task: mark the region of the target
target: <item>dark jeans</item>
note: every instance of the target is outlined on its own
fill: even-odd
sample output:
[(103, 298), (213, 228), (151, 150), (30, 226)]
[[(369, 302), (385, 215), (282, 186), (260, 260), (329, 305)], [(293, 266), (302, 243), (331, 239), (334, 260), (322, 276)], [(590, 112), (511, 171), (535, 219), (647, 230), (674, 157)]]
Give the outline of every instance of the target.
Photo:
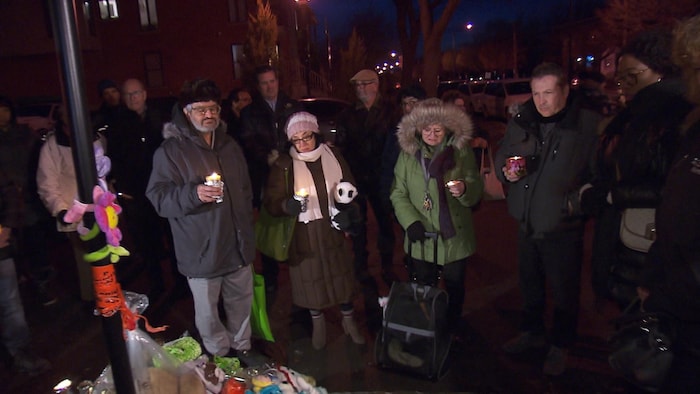
[(553, 345), (566, 348), (575, 342), (578, 317), (582, 256), (582, 230), (572, 230), (547, 235), (542, 238), (531, 238), (522, 231), (518, 232), (518, 249), (520, 285), (524, 301), (523, 319), (521, 330), (543, 335), (546, 331), (543, 319), (546, 305), (546, 284), (550, 284), (554, 307), (550, 341)]
[(392, 263), (395, 238), (393, 228), (393, 220), (391, 216), (391, 209), (386, 203), (386, 199), (381, 198), (378, 186), (368, 185), (358, 185), (358, 194), (355, 200), (360, 208), (360, 216), (363, 224), (358, 229), (357, 234), (352, 237), (354, 257), (355, 273), (358, 277), (368, 272), (368, 257), (369, 253), (367, 249), (368, 244), (367, 235), (368, 202), (370, 204), (375, 216), (378, 227), (377, 246), (381, 258), (382, 270), (386, 272), (390, 271)]
[(441, 274), (438, 272), (439, 266), (433, 263), (412, 259), (412, 269), (415, 274), (417, 283), (426, 284), (434, 287), (438, 285), (438, 277), (442, 277), (445, 285), (445, 289), (448, 295), (448, 326), (452, 329), (456, 329), (462, 315), (462, 310), (465, 298), (465, 283), (466, 265), (467, 259), (464, 259), (449, 263), (441, 267)]
[[(149, 201), (144, 197), (137, 197), (132, 200), (119, 200), (124, 210), (124, 216), (127, 226), (126, 226), (133, 240), (136, 251), (143, 259), (148, 273), (151, 290), (163, 291), (164, 287), (164, 280), (160, 263), (161, 259), (167, 257), (165, 251), (165, 242), (166, 242), (163, 219), (159, 216)], [(174, 265), (175, 261), (169, 262)]]

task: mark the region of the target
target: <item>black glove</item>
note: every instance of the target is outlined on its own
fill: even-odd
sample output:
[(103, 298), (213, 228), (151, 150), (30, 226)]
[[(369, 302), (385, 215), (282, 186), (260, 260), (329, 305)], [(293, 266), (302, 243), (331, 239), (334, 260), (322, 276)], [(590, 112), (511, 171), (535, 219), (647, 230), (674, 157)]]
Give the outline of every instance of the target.
[(594, 186), (586, 190), (582, 194), (580, 203), (582, 212), (588, 215), (594, 216), (598, 215), (607, 203), (606, 198), (608, 193), (608, 189), (603, 187), (598, 186)]
[(425, 235), (426, 230), (421, 221), (416, 221), (407, 227), (406, 232), (408, 237), (411, 242), (421, 241), (427, 238)]
[(352, 222), (351, 217), (349, 211), (340, 211), (334, 216), (332, 220), (337, 224), (339, 229), (342, 231), (346, 231), (350, 229), (352, 225)]
[(65, 215), (66, 215), (68, 211), (67, 210), (63, 210), (59, 212), (56, 217), (60, 224), (66, 226), (71, 224), (66, 222), (65, 221)]
[(297, 200), (292, 197), (288, 199), (285, 203), (285, 211), (291, 216), (298, 216), (301, 211), (301, 202)]

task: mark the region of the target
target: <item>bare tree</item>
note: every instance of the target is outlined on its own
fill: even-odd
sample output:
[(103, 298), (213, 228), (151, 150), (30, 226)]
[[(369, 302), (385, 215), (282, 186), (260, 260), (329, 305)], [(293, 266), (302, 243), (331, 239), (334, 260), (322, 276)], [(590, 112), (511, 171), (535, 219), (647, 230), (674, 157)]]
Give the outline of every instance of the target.
[(340, 50), (340, 67), (339, 72), (335, 75), (337, 79), (334, 80), (335, 91), (337, 96), (350, 100), (354, 100), (354, 92), (350, 89), (349, 80), (359, 69), (367, 68), (367, 50), (364, 41), (357, 32), (354, 28), (348, 40), (348, 48)]
[(419, 21), (419, 17), (414, 8), (412, 0), (393, 0), (397, 11), (397, 27), (403, 59), (401, 79), (402, 86), (408, 86), (416, 79), (414, 75), (414, 69), (416, 62), (416, 55), (417, 47), (420, 36)]
[(596, 13), (603, 25), (603, 32), (610, 40), (613, 45), (624, 46), (630, 38), (641, 31), (656, 28), (670, 27), (678, 20), (693, 14), (699, 10), (700, 6), (697, 0), (608, 0), (607, 5)]

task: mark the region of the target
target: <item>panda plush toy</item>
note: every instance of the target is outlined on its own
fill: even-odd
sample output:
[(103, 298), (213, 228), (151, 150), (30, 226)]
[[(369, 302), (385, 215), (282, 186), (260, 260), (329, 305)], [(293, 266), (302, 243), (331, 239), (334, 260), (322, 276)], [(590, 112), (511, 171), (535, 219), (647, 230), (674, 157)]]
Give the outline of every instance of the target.
[(357, 231), (356, 226), (361, 223), (361, 218), (358, 204), (353, 202), (358, 193), (357, 188), (352, 183), (342, 180), (336, 185), (334, 192), (334, 197), (335, 205), (338, 211), (332, 218), (332, 223), (333, 227), (339, 230), (344, 231), (352, 235)]

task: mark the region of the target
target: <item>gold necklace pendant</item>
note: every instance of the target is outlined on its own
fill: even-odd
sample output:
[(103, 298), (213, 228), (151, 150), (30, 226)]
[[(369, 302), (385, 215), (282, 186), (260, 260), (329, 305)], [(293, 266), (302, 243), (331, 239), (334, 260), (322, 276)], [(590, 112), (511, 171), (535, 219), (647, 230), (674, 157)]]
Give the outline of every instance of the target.
[(423, 204), (423, 208), (427, 211), (430, 211), (432, 208), (432, 200), (428, 192), (426, 192), (424, 198)]

